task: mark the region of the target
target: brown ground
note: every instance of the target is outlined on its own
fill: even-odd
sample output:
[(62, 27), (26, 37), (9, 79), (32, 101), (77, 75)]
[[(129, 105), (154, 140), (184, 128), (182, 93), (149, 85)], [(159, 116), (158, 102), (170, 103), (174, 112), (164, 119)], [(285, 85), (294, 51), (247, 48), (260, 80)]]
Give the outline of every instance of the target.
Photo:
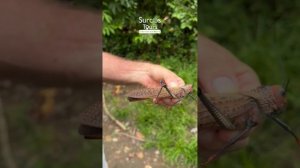
[[(143, 143), (145, 142), (135, 139), (144, 139), (143, 135), (137, 130), (134, 124), (130, 121), (125, 123), (127, 130), (125, 131), (123, 130), (112, 120), (103, 112), (103, 140), (106, 159), (108, 163), (109, 168), (170, 168), (165, 162), (160, 151), (156, 149), (143, 149)], [(105, 86), (105, 89), (108, 90), (115, 89), (111, 86)]]
[(120, 132), (125, 133), (129, 135), (128, 131), (124, 132), (112, 121), (105, 115), (103, 117), (104, 122), (102, 123), (105, 125), (104, 130), (104, 135), (103, 133), (104, 141), (103, 139), (105, 152), (107, 163), (108, 161), (109, 168), (168, 168), (168, 166), (164, 163), (163, 159), (159, 150), (145, 150), (143, 147), (143, 142), (134, 139), (123, 135), (124, 134), (119, 134)]

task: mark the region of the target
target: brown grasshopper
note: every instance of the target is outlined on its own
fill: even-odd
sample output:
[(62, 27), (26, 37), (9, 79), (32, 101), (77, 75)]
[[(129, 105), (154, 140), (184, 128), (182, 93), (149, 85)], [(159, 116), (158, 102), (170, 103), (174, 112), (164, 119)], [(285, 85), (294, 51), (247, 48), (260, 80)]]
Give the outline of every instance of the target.
[(180, 87), (168, 88), (166, 84), (162, 81), (161, 82), (161, 87), (159, 88), (150, 88), (134, 90), (130, 92), (127, 96), (129, 101), (135, 101), (158, 98), (172, 98), (179, 99), (178, 102), (182, 100), (181, 99), (188, 95), (192, 92), (192, 85), (190, 84)]
[[(151, 88), (145, 89), (135, 90), (128, 94), (128, 100), (131, 101), (143, 100), (153, 98), (165, 98), (170, 97), (174, 98), (179, 99), (178, 102), (185, 96), (190, 94), (192, 90), (192, 85), (186, 85), (182, 87), (174, 88), (168, 88), (165, 83), (161, 81), (162, 87), (160, 88)], [(102, 137), (102, 129), (101, 124), (102, 126), (101, 114), (102, 110), (101, 109), (102, 106), (99, 100), (98, 102), (91, 106), (84, 112), (80, 114), (81, 125), (80, 125), (79, 129), (79, 133), (85, 137), (87, 139), (101, 139)]]
[[(299, 145), (300, 145), (299, 139), (293, 131), (284, 123), (276, 117), (285, 107), (287, 102), (285, 96), (286, 91), (283, 87), (278, 85), (272, 86), (262, 86), (252, 90), (235, 94), (220, 94), (212, 95), (203, 93), (200, 87), (198, 87), (198, 96), (200, 100), (200, 110), (198, 116), (198, 126), (199, 130), (202, 128), (224, 128), (230, 130), (242, 130), (237, 136), (230, 140), (228, 144), (227, 144), (216, 153), (210, 157), (208, 159), (203, 165), (204, 166), (224, 153), (227, 149), (238, 141), (254, 127), (257, 125), (257, 121), (253, 121), (253, 116), (256, 111), (251, 109), (256, 108), (260, 112), (277, 123), (279, 125), (286, 131), (290, 133), (296, 140)], [(235, 119), (242, 115), (248, 115), (246, 120), (242, 122)]]

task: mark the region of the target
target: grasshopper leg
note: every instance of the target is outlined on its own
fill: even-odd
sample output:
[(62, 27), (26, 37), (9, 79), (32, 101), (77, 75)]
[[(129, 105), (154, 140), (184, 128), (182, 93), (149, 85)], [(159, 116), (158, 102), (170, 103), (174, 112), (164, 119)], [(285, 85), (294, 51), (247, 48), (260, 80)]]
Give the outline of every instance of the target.
[(195, 102), (196, 100), (196, 98), (190, 93), (188, 93), (188, 97), (189, 95)]
[(224, 147), (214, 154), (208, 158), (206, 162), (202, 164), (204, 166), (208, 164), (212, 161), (214, 160), (223, 154), (227, 149), (233, 145), (238, 141), (245, 135), (254, 127), (258, 124), (257, 123), (253, 121), (251, 120), (253, 119), (248, 119), (246, 122), (246, 126), (244, 130), (230, 140)]
[(272, 115), (273, 114), (264, 113), (267, 117), (271, 119), (284, 129), (284, 130), (288, 132), (295, 138), (297, 143), (300, 145), (300, 140), (296, 134), (292, 131), (290, 127), (278, 118)]
[[(275, 117), (275, 114), (277, 114), (277, 111), (271, 113), (271, 114), (263, 112), (259, 106), (258, 106), (260, 110), (260, 112), (264, 114), (269, 118), (273, 120), (275, 122), (286, 131), (292, 135), (295, 139), (298, 145), (300, 145), (300, 140), (298, 136), (293, 132), (289, 126), (279, 119), (280, 118)], [(257, 104), (259, 104), (255, 98), (251, 97)]]
[(160, 82), (161, 86), (161, 87), (156, 97), (156, 99), (158, 99), (161, 92), (164, 87), (166, 90), (172, 98), (178, 98), (173, 94), (172, 93), (167, 86), (165, 82), (161, 80)]
[(218, 108), (213, 105), (210, 101), (202, 92), (202, 91), (200, 87), (198, 87), (198, 93), (197, 93), (199, 98), (203, 104), (214, 118), (219, 125), (224, 128), (231, 129), (229, 130), (234, 130), (235, 128), (235, 127), (231, 121), (223, 114), (222, 114)]

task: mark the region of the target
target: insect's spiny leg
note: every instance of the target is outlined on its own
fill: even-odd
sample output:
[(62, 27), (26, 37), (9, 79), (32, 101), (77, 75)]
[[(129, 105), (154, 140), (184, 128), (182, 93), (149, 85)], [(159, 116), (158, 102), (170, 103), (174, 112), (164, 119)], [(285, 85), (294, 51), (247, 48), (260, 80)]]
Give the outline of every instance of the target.
[(188, 97), (189, 96), (194, 100), (196, 101), (196, 98), (194, 96), (193, 97), (191, 93), (188, 93)]
[(172, 93), (168, 88), (166, 84), (163, 80), (160, 81), (161, 87), (156, 97), (156, 101), (158, 99), (161, 92), (164, 87), (172, 98), (178, 98), (173, 94)]
[[(190, 92), (185, 96), (190, 96), (193, 100), (194, 101), (196, 101), (196, 99), (193, 95), (192, 97), (192, 93)], [(183, 98), (184, 97), (180, 98), (183, 99)], [(191, 104), (192, 102), (192, 101), (190, 102)]]
[[(296, 134), (292, 131), (290, 127), (278, 118), (271, 114), (263, 112), (261, 109), (261, 108), (262, 107), (258, 106), (260, 110), (260, 112), (264, 114), (269, 118), (271, 119), (284, 129), (286, 131), (292, 135), (295, 139), (298, 145), (300, 145), (300, 140)], [(256, 99), (252, 97), (253, 100), (259, 105), (258, 100), (256, 100)], [(273, 114), (276, 114), (276, 112), (273, 112)]]
[(177, 98), (169, 89), (166, 84), (163, 80), (160, 81), (161, 87), (161, 88), (157, 96), (157, 99), (162, 90), (162, 88), (165, 88), (166, 90), (172, 98)]
[(220, 156), (230, 147), (236, 143), (238, 141), (245, 135), (254, 127), (258, 124), (251, 119), (248, 119), (246, 122), (246, 126), (244, 130), (234, 137), (221, 149), (216, 153), (209, 157), (207, 161), (203, 164), (206, 165)]
[(177, 98), (169, 89), (166, 85), (164, 87), (172, 98)]
[(300, 140), (296, 134), (292, 131), (290, 127), (278, 118), (270, 114), (266, 113), (265, 113), (267, 117), (268, 117), (278, 124), (280, 126), (286, 131), (290, 133), (296, 140), (299, 145), (300, 145)]
[(199, 98), (203, 104), (207, 109), (209, 113), (213, 116), (217, 123), (224, 128), (231, 129), (229, 130), (234, 130), (235, 128), (235, 127), (231, 121), (223, 114), (222, 114), (218, 108), (213, 105), (210, 101), (202, 92), (201, 88), (199, 86), (198, 88), (198, 93), (197, 93)]
[(156, 101), (157, 100), (163, 88), (163, 87), (162, 85), (156, 97)]

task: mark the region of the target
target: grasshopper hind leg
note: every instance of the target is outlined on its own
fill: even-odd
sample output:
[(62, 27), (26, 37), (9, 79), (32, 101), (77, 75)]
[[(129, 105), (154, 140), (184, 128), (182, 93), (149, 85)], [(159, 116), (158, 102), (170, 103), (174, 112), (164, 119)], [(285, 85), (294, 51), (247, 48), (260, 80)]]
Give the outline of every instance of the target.
[(161, 87), (156, 97), (156, 101), (158, 99), (161, 92), (164, 87), (166, 90), (172, 98), (178, 98), (173, 94), (172, 93), (167, 86), (165, 82), (161, 80), (160, 82), (161, 86)]
[(200, 87), (198, 87), (198, 91), (197, 93), (200, 100), (207, 109), (208, 111), (219, 125), (224, 128), (232, 130), (236, 129), (236, 128), (230, 120), (210, 101), (208, 97), (206, 97), (205, 93), (204, 95)]

